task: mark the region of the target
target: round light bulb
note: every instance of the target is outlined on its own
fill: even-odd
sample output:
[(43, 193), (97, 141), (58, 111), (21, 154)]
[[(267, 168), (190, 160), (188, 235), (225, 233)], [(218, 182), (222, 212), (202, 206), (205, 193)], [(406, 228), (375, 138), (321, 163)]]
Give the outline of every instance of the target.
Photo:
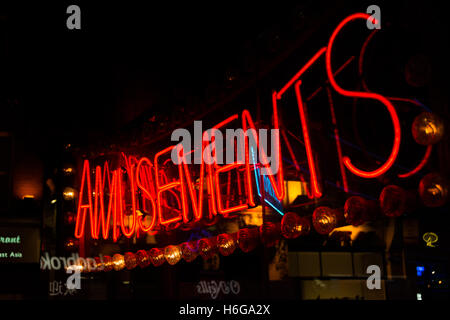
[(113, 267), (115, 271), (119, 271), (125, 268), (125, 265), (124, 256), (120, 254), (116, 254), (112, 256)]
[(243, 228), (245, 229), (240, 229), (238, 232), (238, 243), (240, 248), (243, 252), (247, 253), (255, 249), (258, 244), (259, 236), (259, 232), (258, 228)]
[(215, 238), (206, 238), (198, 241), (198, 247), (199, 253), (205, 261), (211, 258), (216, 252), (216, 248), (217, 244)]
[(182, 254), (182, 258), (187, 262), (191, 262), (197, 258), (198, 254), (197, 248), (196, 247), (196, 243), (192, 242), (185, 242), (180, 245), (180, 246)]
[(168, 245), (164, 250), (164, 256), (166, 260), (170, 265), (174, 265), (179, 262), (182, 256), (182, 254), (181, 250), (179, 246), (172, 245)]
[(155, 267), (161, 266), (164, 262), (165, 260), (164, 253), (161, 249), (157, 248), (153, 248), (148, 251), (148, 252), (150, 259), (150, 260)]
[(352, 196), (346, 200), (344, 207), (344, 215), (346, 222), (354, 226), (358, 226), (362, 224), (368, 220), (368, 205), (367, 201), (363, 198), (359, 196)]
[(235, 250), (237, 246), (236, 239), (236, 235), (225, 234), (221, 234), (217, 236), (217, 243), (218, 249), (221, 255), (226, 256), (228, 256), (232, 254)]
[(419, 194), (422, 201), (425, 206), (430, 207), (438, 207), (442, 206), (446, 203), (448, 196), (448, 185), (446, 181), (439, 175), (435, 173), (429, 173), (420, 180), (419, 187)]
[(297, 214), (293, 212), (288, 212), (282, 217), (281, 228), (281, 232), (284, 237), (288, 239), (294, 239), (298, 237), (303, 235), (307, 235), (310, 231), (311, 226), (308, 218), (301, 217)]
[(402, 215), (406, 209), (406, 193), (404, 189), (398, 186), (394, 185), (391, 185), (384, 187), (380, 195), (379, 202), (380, 200), (380, 206), (381, 210), (385, 216), (392, 217), (398, 217)]
[(280, 223), (266, 222), (259, 227), (260, 237), (261, 241), (265, 246), (270, 247), (274, 246), (279, 239), (280, 239), (281, 230)]
[(125, 265), (128, 270), (134, 269), (137, 265), (137, 258), (135, 254), (131, 252), (127, 252), (126, 254), (125, 252), (124, 259)]
[(435, 144), (441, 140), (444, 134), (444, 124), (442, 120), (438, 116), (433, 113), (427, 112), (423, 112), (414, 119), (412, 126), (412, 134), (414, 139), (418, 144), (425, 145), (430, 145)]
[(140, 268), (144, 268), (150, 265), (151, 262), (149, 257), (147, 251), (143, 250), (140, 250), (136, 252), (136, 256), (137, 262), (140, 267)]
[(313, 215), (312, 219), (314, 228), (318, 233), (323, 235), (328, 234), (338, 226), (338, 218), (336, 214), (336, 211), (328, 207), (323, 206), (315, 209)]

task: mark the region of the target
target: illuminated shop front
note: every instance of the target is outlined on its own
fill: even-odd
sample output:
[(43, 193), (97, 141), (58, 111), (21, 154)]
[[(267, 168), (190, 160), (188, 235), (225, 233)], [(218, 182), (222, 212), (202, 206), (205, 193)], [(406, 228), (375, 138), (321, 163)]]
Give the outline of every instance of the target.
[[(57, 207), (60, 216), (59, 251), (74, 256), (72, 269), (81, 270), (83, 290), (68, 293), (60, 288), (58, 283), (66, 278), (64, 270), (69, 264), (46, 257), (45, 268), (59, 270), (60, 279), (52, 280), (51, 296), (96, 298), (125, 297), (225, 299), (231, 298), (342, 299), (370, 299), (415, 298), (422, 294), (421, 283), (409, 278), (412, 263), (407, 253), (408, 246), (433, 247), (439, 236), (430, 229), (421, 242), (420, 211), (437, 215), (446, 204), (448, 186), (434, 159), (444, 137), (444, 121), (420, 100), (411, 96), (394, 97), (391, 82), (387, 96), (383, 88), (371, 89), (366, 80), (372, 75), (366, 71), (366, 59), (378, 34), (390, 30), (368, 29), (366, 25), (378, 23), (367, 13), (354, 13), (342, 18), (326, 37), (310, 41), (319, 45), (299, 62), (294, 61), (260, 80), (260, 106), (255, 107), (246, 93), (230, 102), (230, 106), (199, 119), (194, 119), (185, 127), (190, 128), (196, 120), (203, 120), (203, 127), (221, 131), (242, 129), (234, 140), (221, 141), (208, 130), (200, 131), (200, 142), (194, 141), (191, 150), (168, 140), (146, 145), (123, 145), (96, 152), (88, 149), (74, 152), (61, 172), (62, 199), (47, 199)], [(243, 151), (241, 159), (234, 157), (225, 164), (217, 162), (217, 156), (239, 149)], [(269, 129), (274, 149), (262, 147), (260, 129)], [(367, 283), (370, 276), (378, 277), (372, 288)], [(421, 274), (427, 267), (417, 265)], [(199, 162), (187, 161), (192, 156)]]

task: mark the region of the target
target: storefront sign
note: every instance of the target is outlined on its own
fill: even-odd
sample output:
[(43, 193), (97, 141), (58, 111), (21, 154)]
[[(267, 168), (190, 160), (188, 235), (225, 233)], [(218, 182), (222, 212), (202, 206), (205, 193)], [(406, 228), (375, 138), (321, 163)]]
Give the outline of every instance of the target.
[(40, 242), (39, 229), (31, 227), (0, 227), (0, 263), (39, 263), (39, 244)]
[[(294, 91), (300, 117), (299, 126), (302, 131), (307, 164), (309, 171), (309, 186), (308, 195), (310, 199), (322, 197), (322, 187), (319, 183), (317, 165), (310, 137), (306, 106), (302, 96), (302, 76), (321, 60), (325, 61), (327, 77), (332, 89), (340, 95), (352, 98), (373, 100), (388, 111), (393, 128), (390, 153), (384, 162), (379, 164), (377, 168), (369, 171), (355, 166), (349, 157), (342, 154), (339, 143), (340, 139), (337, 129), (334, 133), (338, 152), (335, 159), (341, 169), (343, 187), (347, 190), (347, 172), (365, 179), (373, 179), (387, 172), (394, 165), (400, 149), (401, 133), (399, 118), (395, 109), (390, 100), (380, 94), (369, 92), (350, 91), (342, 88), (337, 82), (331, 63), (334, 43), (343, 28), (354, 20), (374, 22), (372, 17), (364, 13), (356, 13), (343, 20), (334, 31), (330, 38), (296, 74), (279, 90), (272, 93), (273, 130), (274, 134), (271, 138), (277, 147), (277, 152), (271, 155), (271, 159), (280, 165), (274, 171), (258, 136), (255, 124), (248, 110), (243, 110), (240, 116), (235, 114), (214, 126), (213, 130), (224, 130), (228, 125), (242, 129), (239, 141), (243, 144), (245, 152), (244, 160), (220, 165), (214, 161), (220, 149), (210, 130), (203, 132), (203, 141), (193, 143), (201, 148), (201, 162), (195, 166), (186, 161), (186, 156), (199, 150), (184, 150), (181, 143), (164, 149), (154, 155), (153, 161), (146, 157), (123, 156), (122, 164), (110, 172), (109, 163), (92, 168), (89, 161), (85, 159), (82, 175), (75, 232), (75, 237), (80, 238), (84, 236), (86, 224), (90, 226), (90, 236), (95, 239), (107, 239), (111, 236), (110, 227), (112, 223), (112, 240), (117, 241), (121, 233), (128, 238), (151, 231), (158, 231), (193, 225), (203, 220), (214, 221), (216, 216), (233, 217), (233, 213), (257, 206), (257, 197), (262, 198), (262, 192), (266, 202), (279, 213), (284, 214), (280, 203), (286, 196), (279, 131), (278, 103), (284, 99), (286, 91)], [(176, 163), (171, 156), (175, 153), (178, 157)], [(256, 147), (252, 156), (250, 151), (252, 146)]]

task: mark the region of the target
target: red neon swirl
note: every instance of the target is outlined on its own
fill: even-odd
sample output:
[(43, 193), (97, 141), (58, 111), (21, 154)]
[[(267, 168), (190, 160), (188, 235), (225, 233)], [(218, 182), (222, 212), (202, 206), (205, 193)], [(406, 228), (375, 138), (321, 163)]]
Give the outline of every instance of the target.
[[(359, 74), (361, 78), (361, 82), (363, 87), (365, 91), (370, 92), (370, 90), (367, 85), (363, 76), (363, 63), (365, 55), (366, 50), (369, 43), (372, 39), (375, 34), (379, 29), (375, 29), (367, 38), (362, 47), (360, 53), (358, 66)], [(396, 175), (400, 178), (407, 178), (415, 174), (421, 170), (425, 166), (429, 159), (432, 150), (432, 146), (430, 144), (426, 149), (426, 151), (419, 164), (415, 168), (410, 171), (406, 173)], [(396, 97), (388, 97), (386, 98), (392, 101), (400, 101), (414, 104), (415, 105), (421, 107), (421, 104), (414, 100), (413, 99)]]
[(374, 178), (383, 174), (391, 168), (397, 158), (400, 146), (401, 136), (401, 130), (399, 120), (395, 109), (388, 99), (381, 95), (374, 93), (369, 93), (345, 90), (340, 87), (335, 80), (331, 65), (331, 54), (333, 45), (336, 37), (343, 27), (350, 22), (357, 19), (373, 19), (370, 15), (362, 13), (356, 13), (348, 17), (341, 22), (334, 31), (329, 40), (325, 56), (326, 62), (326, 70), (330, 83), (335, 90), (342, 95), (352, 97), (374, 99), (379, 101), (384, 104), (390, 114), (394, 129), (394, 141), (391, 153), (385, 163), (377, 169), (372, 171), (366, 171), (356, 168), (351, 162), (350, 158), (346, 156), (343, 157), (344, 165), (355, 175), (365, 178)]
[(431, 154), (432, 149), (432, 145), (428, 145), (425, 154), (418, 166), (412, 170), (406, 173), (402, 174), (398, 174), (398, 177), (401, 178), (407, 178), (415, 174), (421, 170), (426, 164), (428, 161)]

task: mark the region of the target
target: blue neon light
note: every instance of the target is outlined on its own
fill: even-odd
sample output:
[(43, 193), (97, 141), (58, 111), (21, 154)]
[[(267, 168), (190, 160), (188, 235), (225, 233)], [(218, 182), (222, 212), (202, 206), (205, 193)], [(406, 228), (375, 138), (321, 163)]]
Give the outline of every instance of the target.
[(424, 273), (425, 268), (422, 266), (417, 266), (416, 268), (417, 274), (417, 276), (420, 276), (418, 277), (422, 276), (423, 271)]
[[(272, 200), (278, 204), (281, 208), (281, 203), (276, 197), (270, 183), (267, 183), (268, 178), (264, 177), (263, 179), (264, 183), (265, 190)], [(255, 164), (255, 169), (254, 171), (257, 190), (260, 200), (262, 197), (260, 190), (260, 183), (259, 181), (260, 171)], [(284, 214), (282, 210), (276, 206), (266, 197), (265, 197), (264, 201), (271, 207), (281, 215), (283, 216)], [(256, 161), (254, 152), (253, 148), (251, 148), (253, 163), (257, 164), (256, 163)]]

